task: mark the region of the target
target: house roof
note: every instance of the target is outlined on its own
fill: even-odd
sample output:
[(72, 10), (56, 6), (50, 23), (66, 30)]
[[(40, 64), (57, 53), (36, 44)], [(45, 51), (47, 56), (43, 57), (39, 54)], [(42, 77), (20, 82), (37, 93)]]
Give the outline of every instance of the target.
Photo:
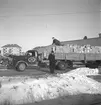
[(19, 45), (15, 44), (9, 44), (2, 46), (2, 48), (7, 47), (12, 47), (21, 48)]

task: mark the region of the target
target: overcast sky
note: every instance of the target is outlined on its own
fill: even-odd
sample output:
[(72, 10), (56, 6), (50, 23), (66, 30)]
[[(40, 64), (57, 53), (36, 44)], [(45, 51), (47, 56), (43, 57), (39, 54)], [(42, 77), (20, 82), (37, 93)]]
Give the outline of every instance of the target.
[(48, 45), (52, 43), (52, 38), (53, 36), (62, 41), (72, 40), (79, 39), (83, 38), (86, 34), (89, 38), (94, 37), (98, 37), (98, 35), (101, 31), (101, 24), (100, 20), (101, 18), (101, 14), (100, 9), (101, 11), (100, 4), (101, 0), (0, 0), (0, 47), (6, 44), (16, 44), (20, 45), (23, 49), (25, 51), (29, 49), (33, 48), (37, 46), (41, 46)]

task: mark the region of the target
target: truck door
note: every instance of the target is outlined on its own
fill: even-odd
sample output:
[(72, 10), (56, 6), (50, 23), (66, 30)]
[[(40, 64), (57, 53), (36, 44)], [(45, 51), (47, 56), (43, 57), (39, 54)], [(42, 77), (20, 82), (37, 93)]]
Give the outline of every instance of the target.
[(37, 59), (38, 55), (36, 51), (32, 51), (34, 52), (28, 52), (28, 64), (32, 66), (37, 65), (37, 61), (38, 63)]

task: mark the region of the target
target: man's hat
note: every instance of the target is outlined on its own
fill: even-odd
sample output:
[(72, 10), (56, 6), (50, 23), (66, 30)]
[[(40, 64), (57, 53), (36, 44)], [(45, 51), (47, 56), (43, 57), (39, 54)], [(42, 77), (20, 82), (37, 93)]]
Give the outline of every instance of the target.
[(54, 53), (53, 49), (51, 52), (52, 53)]
[(52, 39), (55, 39), (55, 37), (52, 37)]

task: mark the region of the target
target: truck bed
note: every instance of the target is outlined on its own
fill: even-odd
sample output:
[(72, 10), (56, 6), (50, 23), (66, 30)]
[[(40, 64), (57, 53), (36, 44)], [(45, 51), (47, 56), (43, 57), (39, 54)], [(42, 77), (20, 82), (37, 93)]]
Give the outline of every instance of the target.
[(101, 60), (101, 54), (99, 53), (85, 53), (87, 54), (83, 53), (55, 53), (55, 57), (56, 59), (65, 60), (71, 60), (80, 61), (86, 59), (88, 61), (90, 61)]

